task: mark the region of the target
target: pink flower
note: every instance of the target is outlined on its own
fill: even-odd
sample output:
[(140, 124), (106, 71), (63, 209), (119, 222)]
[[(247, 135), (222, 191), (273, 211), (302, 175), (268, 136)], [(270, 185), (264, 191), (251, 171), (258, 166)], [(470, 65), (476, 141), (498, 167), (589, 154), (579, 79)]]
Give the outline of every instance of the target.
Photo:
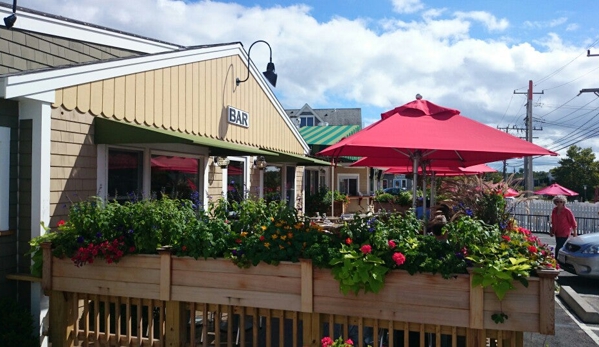
[(502, 235), (502, 239), (506, 241), (507, 242), (508, 242), (512, 239), (507, 235)]
[(353, 341), (350, 339), (349, 339), (345, 341), (345, 344), (348, 345), (353, 346)]
[(322, 347), (329, 347), (333, 345), (333, 340), (329, 337), (323, 337), (321, 340)]
[(388, 243), (389, 248), (392, 249), (396, 247), (396, 243), (392, 240), (389, 240)]
[(398, 252), (397, 252), (393, 254), (392, 258), (395, 263), (399, 266), (403, 264), (404, 263), (406, 258), (405, 257), (402, 253)]
[(368, 254), (372, 252), (372, 247), (369, 245), (364, 245), (359, 249), (361, 250), (363, 254)]

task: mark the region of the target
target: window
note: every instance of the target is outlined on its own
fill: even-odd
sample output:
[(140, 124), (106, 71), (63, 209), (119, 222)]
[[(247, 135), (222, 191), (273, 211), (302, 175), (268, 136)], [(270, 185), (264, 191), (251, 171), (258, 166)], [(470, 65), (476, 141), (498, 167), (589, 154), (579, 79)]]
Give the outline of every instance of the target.
[(231, 160), (228, 166), (228, 177), (227, 200), (230, 201), (234, 201), (241, 202), (246, 196), (247, 187), (245, 183), (244, 161)]
[(300, 127), (309, 126), (314, 126), (314, 117), (312, 116), (301, 116), (300, 118), (299, 116), (300, 122)]
[(199, 199), (198, 188), (199, 184), (198, 159), (178, 156), (156, 155), (151, 155), (151, 190), (152, 196), (162, 197), (167, 196), (171, 198), (190, 199)]
[(322, 180), (325, 178), (320, 176), (320, 172), (317, 170), (306, 170), (304, 176), (305, 182), (304, 187), (305, 185), (305, 194), (306, 196), (318, 193), (319, 189), (323, 186)]
[(394, 182), (394, 187), (399, 188), (407, 188), (407, 179), (395, 179)]
[(142, 192), (143, 151), (138, 151), (115, 149), (109, 149), (108, 156), (108, 184), (107, 195), (109, 199), (126, 199), (129, 197), (139, 197)]
[(326, 170), (322, 169), (319, 169), (319, 188), (326, 187)]
[(264, 173), (264, 198), (267, 203), (274, 201), (281, 201), (282, 171), (280, 167), (270, 165), (265, 168)]
[(342, 174), (338, 176), (338, 191), (349, 196), (359, 196), (358, 181), (358, 175), (356, 174), (348, 175), (350, 174)]
[(295, 204), (295, 172), (296, 168), (292, 166), (287, 166), (286, 169), (286, 194), (287, 206), (291, 208), (296, 207)]
[(9, 199), (10, 177), (10, 127), (0, 127), (0, 230), (9, 230)]

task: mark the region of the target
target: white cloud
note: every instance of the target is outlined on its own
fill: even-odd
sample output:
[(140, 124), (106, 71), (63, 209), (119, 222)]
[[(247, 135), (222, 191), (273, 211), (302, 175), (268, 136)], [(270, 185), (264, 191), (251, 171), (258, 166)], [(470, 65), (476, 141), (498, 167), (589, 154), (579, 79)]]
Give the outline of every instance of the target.
[(393, 10), (394, 12), (401, 13), (415, 13), (425, 8), (424, 4), (419, 0), (392, 0)]
[[(20, 0), (19, 5), (59, 15), (77, 14), (77, 19), (183, 45), (194, 45), (240, 41), (247, 47), (260, 38), (270, 43), (279, 78), (275, 92), (284, 108), (297, 108), (307, 103), (316, 108), (333, 107), (362, 107), (364, 121), (378, 119), (381, 112), (413, 100), (416, 92), (435, 103), (461, 110), (464, 115), (494, 126), (523, 126), (523, 95), (513, 95), (514, 89), (525, 92), (529, 79), (539, 84), (534, 90), (548, 89), (543, 96), (543, 102), (550, 105), (561, 105), (575, 97), (580, 89), (597, 87), (597, 73), (581, 74), (593, 70), (599, 60), (585, 57), (586, 48), (568, 44), (558, 31), (524, 42), (509, 31), (508, 19), (499, 19), (486, 12), (461, 12), (451, 14), (442, 9), (429, 9), (419, 18), (404, 22), (391, 17), (377, 23), (376, 31), (368, 27), (371, 22), (335, 17), (325, 22), (318, 22), (311, 14), (312, 8), (305, 6), (245, 7), (238, 4), (204, 1), (190, 3), (168, 0), (105, 0), (100, 4), (95, 0)], [(573, 128), (589, 120), (589, 116), (580, 116), (576, 113), (564, 118), (565, 112), (559, 110), (548, 115), (536, 143), (549, 147)], [(482, 23), (491, 31), (505, 31), (505, 37), (486, 38), (472, 35), (473, 21)], [(266, 66), (269, 52), (267, 48), (256, 45), (252, 50), (252, 59), (258, 67)], [(574, 106), (582, 105), (596, 96), (584, 94), (572, 101)], [(535, 117), (547, 114), (550, 110), (535, 108)], [(588, 147), (595, 144), (586, 140), (577, 145)], [(548, 123), (565, 123), (561, 127)]]
[(561, 18), (557, 18), (546, 21), (525, 21), (524, 24), (525, 27), (540, 29), (547, 28), (551, 28), (560, 26), (568, 21), (568, 17), (559, 17)]
[(574, 23), (570, 23), (572, 24), (568, 24), (566, 28), (566, 31), (575, 31), (579, 29), (579, 25)]
[(509, 24), (508, 20), (504, 18), (498, 20), (497, 18), (488, 12), (481, 11), (461, 12), (459, 11), (455, 13), (456, 18), (463, 20), (474, 20), (479, 22), (485, 26), (488, 30), (493, 31), (502, 31), (508, 28)]

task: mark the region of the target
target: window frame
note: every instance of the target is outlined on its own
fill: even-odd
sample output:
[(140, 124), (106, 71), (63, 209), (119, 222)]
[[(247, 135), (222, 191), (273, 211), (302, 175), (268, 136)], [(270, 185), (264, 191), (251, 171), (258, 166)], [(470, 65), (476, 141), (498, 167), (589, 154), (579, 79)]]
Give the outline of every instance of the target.
[(361, 193), (360, 190), (360, 175), (357, 173), (344, 173), (342, 174), (338, 174), (337, 177), (337, 191), (341, 192), (341, 182), (344, 180), (349, 179), (347, 180), (355, 179), (356, 181), (356, 195), (351, 195), (347, 193), (345, 193), (349, 196), (357, 196)]

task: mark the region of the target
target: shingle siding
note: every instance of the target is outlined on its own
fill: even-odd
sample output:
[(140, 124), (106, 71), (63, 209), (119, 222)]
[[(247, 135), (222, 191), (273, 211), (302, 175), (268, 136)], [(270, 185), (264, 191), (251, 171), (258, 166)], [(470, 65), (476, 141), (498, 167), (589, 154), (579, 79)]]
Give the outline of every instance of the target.
[(0, 26), (0, 63), (0, 75), (40, 69), (45, 68), (97, 61), (108, 59), (141, 55), (137, 52), (79, 41), (72, 40), (16, 29), (9, 30)]

